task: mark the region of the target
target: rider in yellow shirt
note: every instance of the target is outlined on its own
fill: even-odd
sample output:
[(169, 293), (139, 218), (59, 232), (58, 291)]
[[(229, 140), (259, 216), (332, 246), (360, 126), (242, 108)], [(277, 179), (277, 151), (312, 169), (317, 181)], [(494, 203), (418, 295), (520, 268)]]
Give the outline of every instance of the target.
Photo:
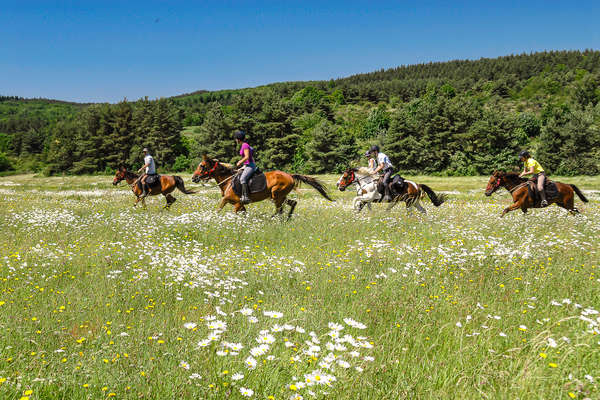
[(537, 188), (540, 193), (542, 199), (541, 202), (541, 207), (545, 207), (549, 205), (546, 199), (546, 195), (544, 190), (544, 186), (546, 177), (544, 170), (540, 164), (532, 157), (528, 151), (520, 151), (519, 156), (520, 160), (524, 163), (524, 167), (523, 171), (519, 174), (520, 177), (528, 175), (532, 175), (532, 180), (537, 181)]

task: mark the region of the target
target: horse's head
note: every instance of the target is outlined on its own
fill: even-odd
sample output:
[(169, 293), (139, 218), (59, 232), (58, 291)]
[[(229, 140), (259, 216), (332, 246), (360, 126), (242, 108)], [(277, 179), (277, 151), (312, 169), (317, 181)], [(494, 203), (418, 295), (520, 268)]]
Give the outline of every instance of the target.
[(192, 177), (192, 180), (195, 184), (201, 181), (206, 181), (213, 177), (214, 172), (218, 169), (219, 165), (219, 161), (215, 159), (214, 160), (203, 154), (203, 158), (196, 169)]
[(124, 166), (120, 166), (119, 169), (117, 169), (115, 176), (113, 180), (113, 185), (115, 185), (115, 186), (123, 180), (127, 178), (126, 177), (127, 170)]
[(486, 188), (485, 195), (487, 196), (491, 196), (497, 189), (503, 185), (504, 175), (504, 173), (500, 171), (494, 171), (489, 180)]
[(346, 188), (348, 186), (355, 182), (356, 178), (355, 174), (355, 170), (354, 168), (350, 168), (345, 171), (338, 181), (337, 186), (340, 191), (344, 191)]

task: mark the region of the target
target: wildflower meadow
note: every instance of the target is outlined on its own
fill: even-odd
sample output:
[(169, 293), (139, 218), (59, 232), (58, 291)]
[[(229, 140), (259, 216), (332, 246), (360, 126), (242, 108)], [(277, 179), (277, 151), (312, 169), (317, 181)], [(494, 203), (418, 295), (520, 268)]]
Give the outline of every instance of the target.
[(408, 213), (402, 204), (390, 209), (380, 203), (358, 214), (352, 208), (353, 191), (339, 192), (335, 187), (336, 176), (321, 176), (336, 202), (328, 202), (307, 186), (292, 194), (299, 204), (291, 221), (271, 216), (275, 208), (268, 201), (249, 205), (247, 214), (235, 215), (230, 207), (216, 211), (220, 193), (214, 184), (196, 185), (184, 174), (185, 184), (198, 193), (187, 196), (179, 192), (171, 210), (164, 210), (162, 196), (147, 199), (148, 209), (132, 207), (134, 198), (127, 184), (113, 187), (111, 176), (42, 178), (26, 175), (0, 178), (0, 399), (245, 399), (439, 399), (448, 398), (593, 399), (600, 398), (600, 197), (598, 176), (559, 179), (579, 186), (591, 202), (575, 201), (582, 214), (573, 216), (556, 206), (499, 216), (511, 200), (506, 190), (488, 198), (483, 195), (488, 177), (459, 178), (411, 177), (449, 196), (439, 209), (424, 200), (428, 214)]

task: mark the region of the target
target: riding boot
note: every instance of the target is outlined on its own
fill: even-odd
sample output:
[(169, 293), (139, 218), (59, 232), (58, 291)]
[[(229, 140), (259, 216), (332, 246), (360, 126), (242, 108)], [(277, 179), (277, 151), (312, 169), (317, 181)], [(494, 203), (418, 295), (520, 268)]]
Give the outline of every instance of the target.
[(547, 207), (548, 205), (548, 203), (546, 197), (545, 190), (541, 190), (540, 192), (541, 200), (540, 206), (543, 207)]
[(390, 202), (392, 199), (390, 193), (390, 191), (389, 184), (385, 186), (385, 189), (383, 201), (386, 202)]
[(248, 184), (242, 184), (242, 194), (241, 199), (240, 199), (242, 204), (247, 204), (251, 202), (251, 200), (249, 197), (249, 193)]

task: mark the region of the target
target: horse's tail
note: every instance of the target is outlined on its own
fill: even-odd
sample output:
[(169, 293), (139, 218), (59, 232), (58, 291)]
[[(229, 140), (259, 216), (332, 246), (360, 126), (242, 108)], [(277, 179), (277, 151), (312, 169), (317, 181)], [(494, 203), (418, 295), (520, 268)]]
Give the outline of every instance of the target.
[(444, 203), (447, 197), (443, 194), (437, 195), (436, 194), (431, 188), (424, 184), (419, 185), (423, 191), (428, 195), (433, 204), (437, 207)]
[(291, 174), (293, 179), (296, 187), (302, 182), (303, 182), (311, 186), (315, 189), (325, 198), (330, 201), (334, 201), (329, 196), (323, 184), (316, 179), (312, 177), (303, 175), (295, 174)]
[(173, 176), (177, 189), (179, 190), (185, 194), (192, 194), (196, 193), (195, 191), (187, 190), (185, 187), (184, 182), (182, 178), (178, 176)]
[(588, 200), (576, 185), (572, 184), (569, 184), (569, 185), (583, 202), (587, 203), (588, 201)]

